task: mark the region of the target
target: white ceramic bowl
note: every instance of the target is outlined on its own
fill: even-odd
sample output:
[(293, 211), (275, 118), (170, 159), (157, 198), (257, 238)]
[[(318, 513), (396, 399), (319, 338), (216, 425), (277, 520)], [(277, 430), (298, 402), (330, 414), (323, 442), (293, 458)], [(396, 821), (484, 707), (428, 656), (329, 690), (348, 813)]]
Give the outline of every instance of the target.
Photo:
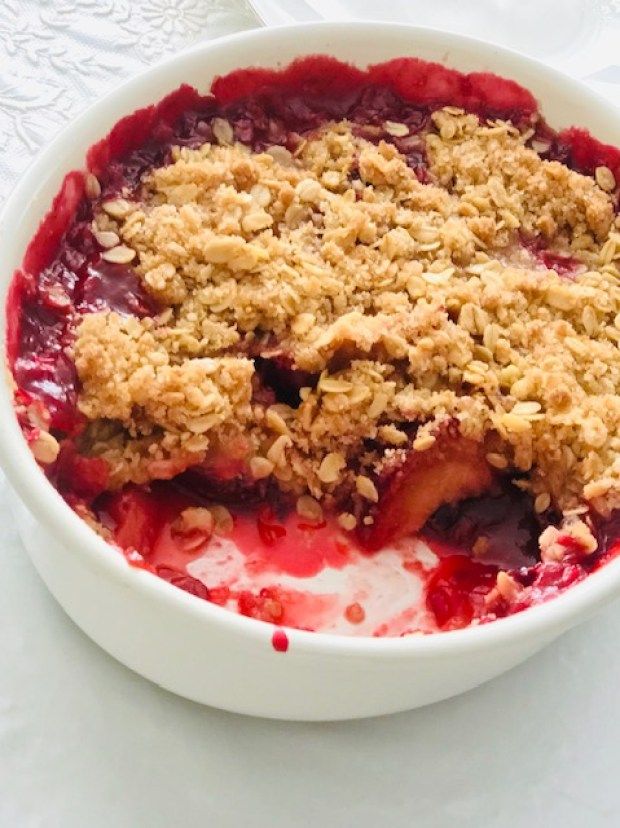
[[(550, 602), (494, 623), (452, 632), (392, 639), (352, 638), (290, 630), (288, 653), (275, 652), (271, 643), (273, 626), (234, 614), (192, 596), (129, 564), (71, 511), (38, 469), (15, 421), (8, 384), (0, 383), (0, 460), (14, 490), (12, 501), (18, 531), (41, 577), (71, 618), (100, 646), (130, 668), (167, 689), (194, 700), (233, 711), (273, 718), (319, 720), (363, 717), (416, 707), (463, 692), (509, 669), (594, 612), (620, 592), (620, 558)], [(247, 65), (274, 66), (304, 54), (325, 53), (363, 65), (409, 54), (441, 62), (464, 71), (487, 70), (515, 79), (536, 95), (551, 126), (584, 125), (599, 139), (620, 145), (620, 113), (584, 86), (533, 60), (474, 39), (408, 26), (368, 23), (327, 24), (252, 31), (206, 44), (168, 60), (123, 84), (68, 126), (37, 159), (9, 199), (0, 219), (0, 285), (2, 297), (32, 235), (68, 170), (82, 167), (86, 150), (121, 117), (146, 104), (156, 101), (185, 81), (205, 92), (214, 76)], [(1, 341), (5, 341), (4, 312), (0, 324)]]

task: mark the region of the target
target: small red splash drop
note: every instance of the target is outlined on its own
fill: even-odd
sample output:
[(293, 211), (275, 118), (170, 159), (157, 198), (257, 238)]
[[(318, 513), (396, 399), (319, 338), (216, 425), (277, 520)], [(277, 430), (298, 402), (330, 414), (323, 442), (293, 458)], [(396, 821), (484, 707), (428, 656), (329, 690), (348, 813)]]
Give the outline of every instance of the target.
[(285, 632), (280, 629), (274, 631), (272, 638), (272, 643), (273, 649), (277, 652), (285, 652), (288, 650), (289, 642), (288, 638)]

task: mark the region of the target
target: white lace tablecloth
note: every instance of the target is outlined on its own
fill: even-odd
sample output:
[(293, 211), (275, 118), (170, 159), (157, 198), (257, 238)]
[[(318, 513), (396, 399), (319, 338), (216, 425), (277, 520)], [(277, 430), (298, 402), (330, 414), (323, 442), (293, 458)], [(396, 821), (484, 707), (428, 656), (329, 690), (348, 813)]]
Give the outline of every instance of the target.
[(257, 20), (246, 0), (75, 0), (0, 0), (0, 201), (4, 197), (39, 148), (89, 103), (128, 77), (159, 59), (188, 47), (200, 40), (212, 38), (257, 25)]
[[(0, 483), (0, 828), (225, 828), (247, 825), (257, 828), (412, 828), (538, 828), (620, 825), (619, 606), (612, 607), (518, 669), (465, 696), (422, 710), (374, 721), (323, 725), (269, 723), (218, 712), (177, 699), (134, 675), (101, 652), (64, 615), (37, 578), (15, 534)], [(40, 145), (92, 99), (153, 60), (205, 38), (257, 24), (246, 4), (239, 0), (0, 0), (0, 202)], [(485, 34), (539, 55), (581, 76), (590, 75), (605, 94), (618, 94), (618, 0), (519, 0), (444, 0), (379, 4), (375, 1), (259, 2), (266, 16), (278, 14), (373, 15), (434, 24)], [(565, 9), (552, 25), (548, 13), (552, 6)]]

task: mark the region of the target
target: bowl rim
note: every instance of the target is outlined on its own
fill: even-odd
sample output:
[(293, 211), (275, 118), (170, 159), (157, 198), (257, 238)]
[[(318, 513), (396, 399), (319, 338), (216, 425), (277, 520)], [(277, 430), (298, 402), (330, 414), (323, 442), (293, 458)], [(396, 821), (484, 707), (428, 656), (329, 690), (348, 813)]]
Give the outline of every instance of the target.
[[(9, 482), (32, 515), (48, 529), (56, 540), (80, 556), (80, 563), (92, 567), (135, 591), (131, 598), (157, 601), (170, 610), (191, 616), (197, 623), (211, 624), (256, 642), (270, 642), (277, 625), (246, 617), (189, 594), (147, 571), (131, 566), (126, 559), (84, 522), (66, 503), (40, 470), (24, 439), (14, 414), (9, 380), (0, 384), (0, 460)], [(556, 597), (512, 616), (458, 630), (396, 637), (349, 636), (285, 628), (293, 652), (348, 657), (363, 655), (377, 659), (388, 658), (433, 657), (457, 652), (462, 654), (495, 647), (537, 635), (550, 637), (566, 630), (620, 593), (620, 561), (618, 557)], [(11, 229), (11, 215), (21, 213), (37, 200), (30, 198), (56, 149), (71, 139), (71, 132), (89, 123), (98, 110), (122, 94), (137, 90), (147, 78), (190, 56), (206, 53), (248, 40), (275, 40), (303, 29), (343, 36), (355, 29), (376, 37), (378, 33), (409, 33), (413, 38), (426, 37), (448, 48), (451, 44), (478, 51), (481, 63), (498, 53), (531, 70), (536, 70), (556, 84), (603, 107), (615, 122), (620, 136), (620, 113), (614, 105), (584, 84), (533, 58), (487, 41), (434, 28), (406, 24), (365, 21), (338, 22), (322, 21), (247, 30), (201, 43), (148, 67), (118, 84), (105, 95), (98, 98), (62, 129), (52, 141), (40, 150), (9, 196), (0, 215), (0, 232)], [(0, 333), (6, 363), (5, 300), (12, 273), (2, 275)], [(144, 104), (137, 100), (133, 108)], [(46, 204), (41, 215), (50, 207)]]

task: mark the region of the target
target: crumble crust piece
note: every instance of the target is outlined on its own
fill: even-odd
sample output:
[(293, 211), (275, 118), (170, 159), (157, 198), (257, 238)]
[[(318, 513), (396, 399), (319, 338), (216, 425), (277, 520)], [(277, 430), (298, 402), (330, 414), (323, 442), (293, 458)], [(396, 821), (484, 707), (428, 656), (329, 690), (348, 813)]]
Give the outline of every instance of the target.
[[(375, 480), (409, 450), (428, 451), (448, 422), (463, 436), (484, 445), (489, 464), (519, 476), (519, 485), (533, 493), (537, 508), (569, 511), (586, 501), (603, 514), (620, 506), (620, 238), (610, 194), (594, 180), (541, 157), (526, 145), (528, 137), (506, 122), (480, 122), (477, 117), (449, 107), (433, 115), (434, 128), (424, 137), (432, 184), (420, 183), (393, 144), (365, 141), (351, 124), (335, 122), (301, 143), (294, 155), (281, 147), (255, 154), (220, 128), (221, 143), (173, 150), (172, 162), (144, 177), (140, 201), (104, 204), (95, 228), (128, 249), (146, 290), (165, 308), (157, 318), (139, 320), (105, 312), (83, 317), (73, 351), (82, 386), (79, 407), (91, 423), (82, 448), (109, 461), (113, 486), (174, 475), (236, 440), (240, 455), (256, 478), (275, 477), (280, 488), (331, 506), (345, 503), (341, 522), (350, 528), (376, 498)], [(300, 390), (300, 407), (260, 401), (253, 358), (281, 356), (315, 380)], [(523, 240), (542, 238), (546, 249), (575, 261), (575, 271), (565, 276), (544, 266)]]

